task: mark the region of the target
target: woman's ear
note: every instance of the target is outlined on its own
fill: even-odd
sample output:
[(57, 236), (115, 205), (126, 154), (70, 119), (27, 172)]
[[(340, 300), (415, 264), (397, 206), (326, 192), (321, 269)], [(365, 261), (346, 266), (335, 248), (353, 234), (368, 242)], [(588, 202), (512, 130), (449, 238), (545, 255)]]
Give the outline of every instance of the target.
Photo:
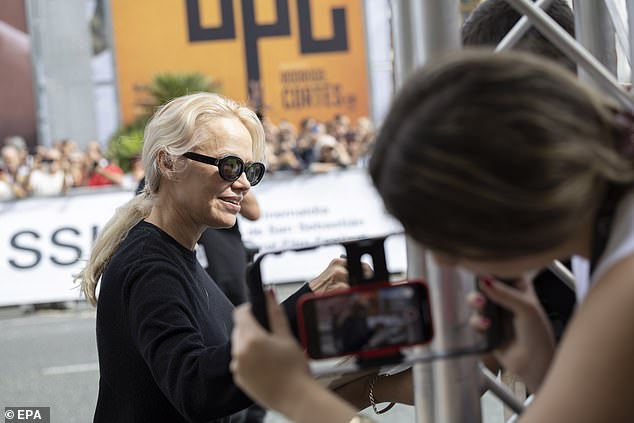
[(174, 163), (170, 155), (164, 151), (160, 151), (158, 154), (157, 161), (159, 171), (161, 175), (163, 175), (169, 179), (171, 179), (173, 171)]

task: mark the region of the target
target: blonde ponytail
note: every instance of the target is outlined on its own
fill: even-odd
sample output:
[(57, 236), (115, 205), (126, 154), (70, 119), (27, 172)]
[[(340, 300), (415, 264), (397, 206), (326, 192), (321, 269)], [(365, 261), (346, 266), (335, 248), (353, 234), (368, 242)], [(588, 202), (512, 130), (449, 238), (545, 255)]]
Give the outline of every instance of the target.
[(152, 207), (152, 200), (144, 193), (140, 194), (118, 209), (115, 214), (107, 223), (100, 233), (96, 240), (87, 264), (81, 272), (74, 277), (75, 282), (80, 282), (81, 291), (92, 305), (96, 306), (97, 301), (96, 294), (96, 286), (111, 258), (121, 242), (125, 238), (132, 227), (149, 215)]

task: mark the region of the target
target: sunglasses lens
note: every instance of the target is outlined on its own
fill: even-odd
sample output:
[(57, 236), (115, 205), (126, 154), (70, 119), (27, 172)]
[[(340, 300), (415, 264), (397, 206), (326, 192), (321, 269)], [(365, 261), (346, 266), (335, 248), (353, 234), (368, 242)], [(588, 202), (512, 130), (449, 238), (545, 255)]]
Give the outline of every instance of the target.
[(258, 162), (249, 164), (245, 171), (247, 179), (252, 186), (257, 185), (261, 181), (263, 177), (265, 172), (265, 168), (263, 164)]
[(218, 165), (220, 174), (225, 180), (230, 181), (234, 181), (238, 179), (243, 171), (244, 164), (240, 158), (236, 157), (231, 156), (221, 159)]

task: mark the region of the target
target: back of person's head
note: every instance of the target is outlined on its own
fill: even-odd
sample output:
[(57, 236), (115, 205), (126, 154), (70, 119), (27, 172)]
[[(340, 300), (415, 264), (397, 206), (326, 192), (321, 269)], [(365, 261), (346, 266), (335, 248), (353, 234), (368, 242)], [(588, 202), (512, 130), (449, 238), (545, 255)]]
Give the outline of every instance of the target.
[[(462, 38), (464, 47), (479, 46), (486, 46), (495, 47), (515, 25), (521, 16), (506, 0), (486, 0), (473, 10), (464, 23), (462, 29)], [(576, 63), (571, 60), (558, 48), (538, 31), (535, 27), (531, 27), (514, 48), (520, 50), (543, 56), (555, 61), (576, 73)], [(547, 12), (564, 30), (574, 37), (574, 16), (572, 10), (565, 0), (553, 0)]]
[[(154, 200), (160, 189), (161, 178), (167, 177), (176, 181), (189, 162), (181, 156), (209, 139), (221, 144), (222, 140), (215, 139), (213, 131), (215, 121), (223, 118), (238, 119), (245, 127), (251, 135), (254, 160), (264, 161), (265, 140), (262, 125), (254, 111), (220, 95), (209, 93), (197, 93), (173, 99), (159, 108), (145, 128), (142, 158), (146, 185), (142, 192), (121, 208), (117, 212), (105, 226), (96, 240), (87, 265), (75, 278), (81, 282), (82, 290), (92, 305), (96, 304), (95, 290), (98, 281), (116, 249), (132, 227), (149, 215)], [(163, 168), (158, 165), (159, 157), (171, 165)], [(163, 175), (161, 169), (169, 168), (170, 175)]]
[(623, 142), (631, 143), (629, 129), (611, 101), (576, 79), (574, 75), (558, 66), (532, 55), (508, 52), (496, 54), (490, 51), (466, 51), (430, 64), (416, 72), (399, 93), (381, 129), (370, 165), (373, 181), (387, 208), (401, 222), (408, 233), (424, 245), (438, 252), (459, 257), (480, 258), (517, 257), (560, 246), (573, 235), (581, 222), (589, 221), (597, 209), (608, 184), (630, 184), (634, 178), (631, 159), (620, 153)]

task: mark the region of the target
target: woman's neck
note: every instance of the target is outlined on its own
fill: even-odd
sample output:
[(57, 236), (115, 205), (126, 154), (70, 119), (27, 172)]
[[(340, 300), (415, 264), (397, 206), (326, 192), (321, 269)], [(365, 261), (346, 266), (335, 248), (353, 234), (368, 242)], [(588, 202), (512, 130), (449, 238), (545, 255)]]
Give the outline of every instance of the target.
[(176, 211), (168, 207), (160, 207), (160, 203), (152, 207), (150, 214), (144, 220), (158, 227), (168, 234), (184, 247), (193, 251), (199, 238), (203, 232), (204, 228), (195, 227), (191, 224), (187, 224), (185, 219)]
[(571, 242), (565, 244), (565, 248), (566, 252), (562, 254), (562, 257), (579, 256), (590, 260), (592, 253), (592, 247), (594, 231), (594, 219), (591, 220), (580, 226), (579, 228), (570, 241)]

